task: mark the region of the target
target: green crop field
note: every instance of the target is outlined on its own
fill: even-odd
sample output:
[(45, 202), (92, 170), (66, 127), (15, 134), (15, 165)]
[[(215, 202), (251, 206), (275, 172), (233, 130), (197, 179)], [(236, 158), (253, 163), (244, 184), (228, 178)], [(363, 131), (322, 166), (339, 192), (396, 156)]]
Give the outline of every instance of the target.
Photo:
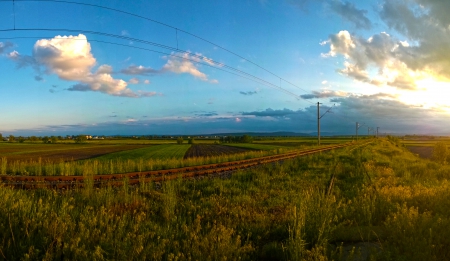
[(288, 148), (285, 146), (271, 145), (252, 143), (224, 143), (223, 145), (236, 147), (249, 149), (254, 150), (276, 150), (282, 148)]
[(118, 152), (107, 154), (94, 159), (101, 161), (106, 160), (119, 159), (123, 160), (134, 159), (132, 160), (141, 158), (145, 160), (152, 159), (182, 159), (187, 151), (191, 145), (185, 144), (166, 144), (162, 145), (154, 145), (143, 148), (136, 149), (132, 150)]

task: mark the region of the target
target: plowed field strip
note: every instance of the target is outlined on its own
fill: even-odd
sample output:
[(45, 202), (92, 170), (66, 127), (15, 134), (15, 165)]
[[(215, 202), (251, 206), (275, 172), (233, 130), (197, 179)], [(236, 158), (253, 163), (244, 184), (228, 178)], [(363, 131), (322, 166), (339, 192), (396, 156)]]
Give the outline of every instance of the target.
[(411, 152), (419, 155), (420, 157), (429, 159), (433, 156), (432, 155), (434, 149), (433, 147), (421, 146), (407, 146), (407, 149), (411, 151)]
[(142, 158), (143, 160), (152, 159), (171, 159), (173, 158), (178, 159), (182, 159), (186, 152), (190, 147), (192, 145), (184, 144), (165, 144), (159, 145), (149, 146), (133, 150), (123, 151), (115, 153), (107, 154), (96, 159), (101, 160), (108, 160), (119, 159), (123, 160), (132, 159), (137, 159)]
[(221, 156), (226, 155), (247, 152), (251, 150), (240, 148), (234, 147), (219, 145), (200, 144), (196, 144), (191, 146), (184, 156), (185, 159), (189, 158), (200, 157), (206, 157)]
[[(357, 146), (351, 142), (346, 144), (334, 145), (320, 148), (302, 151), (298, 151), (282, 154), (251, 159), (224, 163), (204, 165), (173, 169), (153, 171), (135, 172), (131, 173), (107, 175), (95, 175), (90, 178), (94, 186), (102, 186), (106, 184), (111, 185), (123, 185), (123, 179), (128, 179), (129, 184), (137, 184), (143, 182), (148, 182), (175, 179), (181, 176), (185, 178), (228, 172), (268, 163), (280, 161), (300, 156), (308, 155), (314, 153), (352, 146)], [(26, 189), (37, 188), (66, 188), (83, 187), (85, 178), (81, 176), (49, 176), (45, 177), (41, 176), (0, 176), (0, 180), (7, 186)], [(369, 143), (357, 145), (362, 146)]]
[[(26, 151), (20, 153), (8, 154), (0, 154), (0, 157), (5, 157), (9, 162), (18, 161), (37, 161), (40, 157), (42, 161), (58, 162), (62, 160), (66, 161), (69, 160), (78, 160), (91, 158), (115, 152), (132, 150), (144, 147), (149, 147), (144, 145), (107, 145), (97, 146), (77, 147), (77, 145), (71, 145), (66, 148), (56, 148), (52, 150), (40, 150), (32, 152)], [(50, 145), (44, 145), (48, 148), (50, 148), (54, 145), (48, 144)]]

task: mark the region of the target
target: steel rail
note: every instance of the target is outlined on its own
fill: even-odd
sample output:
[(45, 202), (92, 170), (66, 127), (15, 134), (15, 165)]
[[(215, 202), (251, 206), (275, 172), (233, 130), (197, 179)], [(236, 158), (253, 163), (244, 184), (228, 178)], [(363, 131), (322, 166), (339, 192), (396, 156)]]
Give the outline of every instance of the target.
[(86, 185), (90, 185), (95, 187), (110, 186), (122, 186), (126, 181), (130, 185), (136, 185), (140, 183), (165, 181), (180, 178), (190, 178), (211, 175), (215, 175), (275, 162), (325, 151), (356, 145), (364, 145), (368, 143), (362, 144), (346, 143), (344, 144), (334, 145), (302, 151), (296, 151), (280, 154), (244, 160), (212, 164), (193, 166), (171, 169), (144, 171), (118, 174), (94, 175), (89, 177), (83, 176), (18, 176), (4, 175), (0, 176), (0, 181), (5, 186), (20, 189), (30, 189), (43, 188), (62, 189), (81, 188)]

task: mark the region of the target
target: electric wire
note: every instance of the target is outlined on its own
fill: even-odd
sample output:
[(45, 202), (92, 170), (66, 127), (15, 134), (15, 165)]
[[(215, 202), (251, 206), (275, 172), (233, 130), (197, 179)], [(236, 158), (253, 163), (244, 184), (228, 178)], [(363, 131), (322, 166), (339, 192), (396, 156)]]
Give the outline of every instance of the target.
[(305, 92), (309, 93), (309, 92), (295, 84), (279, 76), (271, 71), (248, 59), (226, 48), (197, 35), (165, 23), (140, 15), (122, 10), (105, 6), (95, 4), (75, 2), (71, 1), (57, 0), (1, 0), (0, 2), (9, 2), (13, 1), (26, 2), (46, 2), (61, 3), (88, 6), (108, 10), (116, 12), (125, 14), (131, 16), (149, 21), (175, 30), (177, 35), (179, 31), (196, 38), (200, 40), (210, 44), (231, 54), (244, 60), (250, 63), (272, 75), (278, 78), (292, 86), (304, 91)]
[[(106, 41), (101, 40), (89, 39), (89, 42), (95, 42), (102, 43), (141, 50), (157, 53), (168, 56), (175, 57), (181, 59), (190, 61), (195, 63), (204, 65), (227, 73), (253, 81), (258, 83), (278, 90), (284, 92), (284, 93), (295, 97), (298, 99), (298, 95), (295, 94), (289, 91), (258, 77), (254, 76), (250, 77), (225, 70), (212, 65), (205, 62), (202, 62), (198, 60), (185, 57), (171, 53), (167, 53), (159, 51), (146, 48), (117, 43)], [(47, 38), (66, 39), (70, 38), (56, 37), (41, 36), (37, 36), (29, 37), (24, 36), (20, 37), (0, 37), (0, 39), (10, 40), (15, 39), (38, 39)], [(82, 40), (80, 39), (75, 39), (71, 38), (71, 40)]]
[[(258, 81), (263, 82), (271, 86), (284, 92), (294, 96), (295, 96), (298, 100), (299, 96), (281, 87), (267, 81), (261, 78), (227, 65), (223, 63), (218, 62), (210, 58), (200, 55), (189, 52), (189, 51), (177, 49), (166, 45), (156, 43), (149, 41), (131, 37), (113, 34), (95, 31), (88, 30), (84, 30), (61, 28), (18, 28), (14, 29), (4, 29), (0, 30), (0, 32), (25, 31), (63, 31), (75, 33), (93, 34), (96, 35), (104, 36), (126, 40), (154, 46), (161, 48), (186, 54), (206, 62), (201, 64), (213, 63), (218, 66), (209, 66), (218, 69), (217, 67), (224, 67), (237, 73), (243, 74), (249, 78), (253, 78)], [(162, 53), (164, 54), (174, 56), (170, 54)], [(312, 102), (306, 100), (307, 102), (312, 103)], [(127, 45), (121, 45), (124, 46), (129, 46)], [(176, 57), (183, 58), (178, 56)]]
[[(266, 86), (276, 89), (294, 97), (299, 98), (299, 96), (281, 87), (281, 80), (305, 92), (310, 93), (302, 88), (268, 70), (256, 63), (230, 50), (192, 33), (153, 19), (125, 11), (109, 7), (93, 4), (59, 0), (1, 0), (0, 2), (13, 2), (13, 6), (15, 1), (24, 2), (47, 2), (62, 3), (89, 6), (104, 9), (121, 13), (136, 17), (174, 29), (176, 32), (176, 36), (177, 48), (140, 39), (124, 36), (100, 32), (84, 30), (66, 29), (36, 28), (16, 28), (15, 19), (14, 20), (14, 29), (8, 29), (0, 30), (0, 32), (15, 31), (57, 31), (78, 32), (107, 36), (142, 43), (186, 54), (202, 60), (206, 60), (207, 62), (199, 62), (199, 61), (181, 56), (162, 52), (145, 48), (110, 42), (90, 39), (89, 41), (109, 44), (148, 51), (157, 53), (190, 61), (199, 64), (205, 65), (213, 68), (222, 71), (257, 82)], [(183, 50), (178, 49), (178, 31), (182, 32), (208, 43), (248, 62), (276, 77), (280, 79), (280, 87), (274, 84), (253, 75), (219, 62), (217, 62), (210, 58)], [(31, 38), (40, 38), (38, 37), (13, 37), (4, 39)], [(351, 121), (349, 118), (334, 114), (339, 118)], [(217, 67), (223, 67), (238, 73), (234, 73)], [(314, 104), (306, 99), (302, 99), (307, 103)], [(209, 62), (217, 65), (215, 66), (208, 63)]]

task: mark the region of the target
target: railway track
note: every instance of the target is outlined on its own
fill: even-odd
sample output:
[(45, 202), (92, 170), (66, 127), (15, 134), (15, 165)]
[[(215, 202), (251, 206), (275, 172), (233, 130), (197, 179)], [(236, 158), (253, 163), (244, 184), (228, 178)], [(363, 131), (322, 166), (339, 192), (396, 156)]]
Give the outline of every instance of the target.
[(62, 189), (81, 188), (87, 185), (97, 187), (108, 186), (119, 186), (123, 185), (125, 180), (131, 185), (135, 185), (144, 182), (156, 182), (174, 179), (181, 177), (188, 178), (211, 175), (215, 175), (252, 167), (264, 164), (276, 162), (288, 159), (312, 154), (350, 146), (362, 145), (360, 144), (347, 143), (343, 144), (335, 145), (303, 151), (297, 151), (276, 155), (237, 161), (179, 168), (174, 169), (158, 170), (106, 175), (95, 175), (90, 177), (78, 176), (0, 176), (0, 180), (5, 186), (20, 189), (32, 189), (41, 188)]

